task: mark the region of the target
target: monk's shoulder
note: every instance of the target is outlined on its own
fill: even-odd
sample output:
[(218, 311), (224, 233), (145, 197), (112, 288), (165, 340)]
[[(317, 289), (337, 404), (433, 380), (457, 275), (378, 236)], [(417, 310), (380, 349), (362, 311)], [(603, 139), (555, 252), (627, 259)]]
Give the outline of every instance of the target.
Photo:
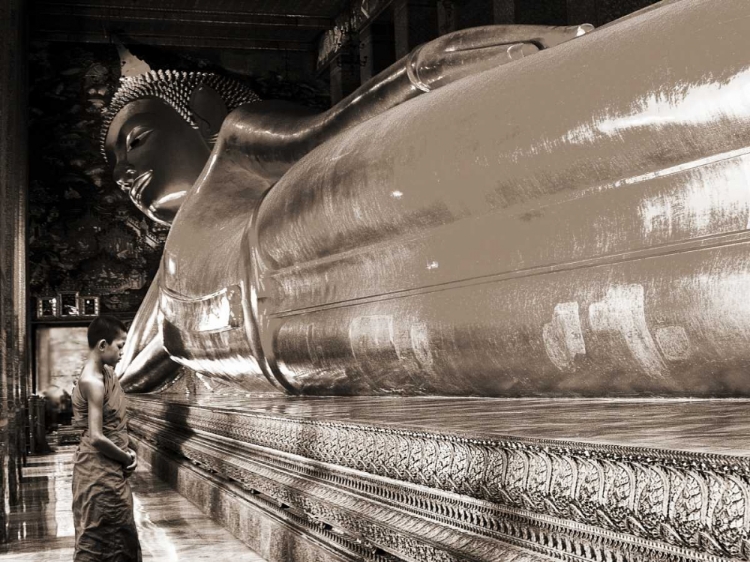
[(80, 390), (84, 396), (88, 396), (91, 391), (100, 391), (104, 389), (104, 383), (103, 374), (94, 369), (85, 367), (80, 376), (78, 383)]

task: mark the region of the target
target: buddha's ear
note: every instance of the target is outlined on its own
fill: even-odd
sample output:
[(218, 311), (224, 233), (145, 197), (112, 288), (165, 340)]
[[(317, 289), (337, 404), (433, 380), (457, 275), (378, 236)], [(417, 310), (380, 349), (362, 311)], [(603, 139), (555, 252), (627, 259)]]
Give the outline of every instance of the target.
[(193, 90), (189, 103), (192, 112), (202, 137), (208, 142), (212, 144), (217, 135), (224, 120), (228, 113), (226, 105), (219, 93), (208, 85), (202, 84)]

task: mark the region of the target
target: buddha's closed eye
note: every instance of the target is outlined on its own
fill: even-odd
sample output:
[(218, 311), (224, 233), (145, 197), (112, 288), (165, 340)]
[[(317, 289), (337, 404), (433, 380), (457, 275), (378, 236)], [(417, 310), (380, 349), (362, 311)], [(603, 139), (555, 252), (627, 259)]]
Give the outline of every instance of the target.
[(145, 141), (152, 132), (152, 129), (141, 129), (143, 130), (138, 130), (129, 136), (128, 141), (128, 152), (129, 152), (142, 146), (145, 142)]

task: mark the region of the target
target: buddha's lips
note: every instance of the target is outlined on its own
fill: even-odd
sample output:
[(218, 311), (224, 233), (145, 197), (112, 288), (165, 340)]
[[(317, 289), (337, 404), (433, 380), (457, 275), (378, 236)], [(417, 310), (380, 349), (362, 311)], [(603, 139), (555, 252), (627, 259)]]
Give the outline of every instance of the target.
[(150, 182), (153, 176), (153, 171), (150, 170), (145, 172), (136, 178), (133, 183), (130, 193), (131, 198), (135, 201), (139, 202), (141, 198), (142, 193), (145, 188)]

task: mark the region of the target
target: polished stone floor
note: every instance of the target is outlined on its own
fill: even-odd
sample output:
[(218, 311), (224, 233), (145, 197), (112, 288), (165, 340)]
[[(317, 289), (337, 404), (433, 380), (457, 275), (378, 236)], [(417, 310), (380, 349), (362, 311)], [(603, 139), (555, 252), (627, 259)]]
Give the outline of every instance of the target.
[[(9, 542), (0, 546), (0, 561), (28, 562), (70, 562), (73, 557), (74, 533), (71, 509), (72, 456), (76, 446), (58, 447), (57, 453), (29, 458), (27, 465), (22, 468), (22, 483), (17, 499), (10, 505), (5, 506), (10, 513), (7, 521)], [(192, 504), (144, 469), (140, 469), (131, 477), (134, 493), (135, 515), (143, 553), (144, 561), (163, 562), (217, 560), (231, 560), (235, 562), (263, 562), (265, 561), (224, 529), (207, 518)]]

